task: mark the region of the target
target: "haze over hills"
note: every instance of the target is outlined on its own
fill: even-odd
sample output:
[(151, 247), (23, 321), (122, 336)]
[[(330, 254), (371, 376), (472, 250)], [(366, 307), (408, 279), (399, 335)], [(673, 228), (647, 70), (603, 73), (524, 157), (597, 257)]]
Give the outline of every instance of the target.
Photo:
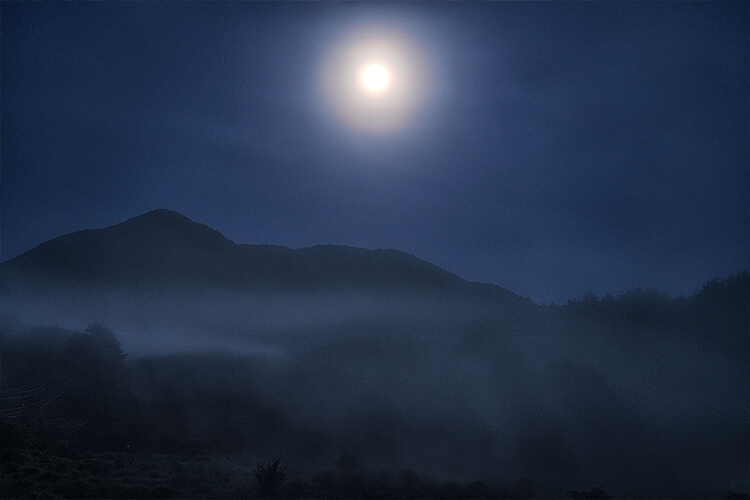
[(295, 336), (302, 338), (324, 337), (342, 329), (367, 330), (409, 329), (422, 333), (429, 324), (451, 324), (473, 314), (480, 309), (505, 316), (523, 314), (534, 303), (498, 286), (468, 282), (451, 273), (407, 253), (396, 250), (374, 250), (332, 245), (321, 245), (293, 250), (281, 246), (236, 244), (217, 231), (173, 211), (158, 209), (103, 229), (88, 229), (56, 237), (0, 265), (0, 312), (44, 323), (80, 328), (95, 320), (122, 332), (123, 345), (133, 354), (209, 349), (206, 342), (210, 337), (212, 348), (227, 349), (223, 339), (253, 339), (241, 348), (266, 352), (266, 344)]
[(158, 209), (103, 229), (89, 229), (57, 237), (0, 265), (0, 277), (8, 287), (19, 276), (36, 286), (95, 286), (137, 288), (191, 287), (196, 290), (209, 288), (251, 292), (268, 291), (358, 290), (390, 292), (411, 291), (435, 292), (471, 290), (501, 297), (507, 300), (522, 301), (520, 297), (494, 285), (471, 284), (451, 273), (405, 252), (381, 249), (373, 250), (333, 245), (321, 245), (293, 250), (283, 246), (236, 244), (217, 231), (173, 211)]
[[(541, 306), (497, 286), (469, 282), (405, 252), (323, 245), (295, 250), (273, 245), (237, 245), (216, 231), (170, 210), (156, 210), (113, 226), (60, 236), (0, 265), (0, 341), (3, 345), (3, 379), (23, 386), (36, 378), (71, 369), (65, 360), (92, 322), (111, 328), (110, 345), (119, 342), (127, 358), (123, 376), (139, 405), (140, 429), (131, 429), (133, 415), (87, 403), (95, 411), (109, 411), (88, 443), (107, 450), (122, 443), (179, 454), (185, 440), (198, 439), (222, 453), (247, 453), (262, 458), (279, 457), (312, 473), (334, 463), (342, 453), (356, 455), (367, 473), (404, 467), (446, 479), (483, 479), (513, 485), (516, 480), (532, 477), (536, 493), (554, 496), (599, 485), (622, 497), (713, 496), (724, 487), (739, 490), (746, 486), (750, 363), (747, 358), (747, 320), (750, 314), (750, 273), (709, 282), (690, 297), (673, 298), (648, 290), (600, 298), (588, 296), (561, 306)], [(81, 408), (62, 398), (61, 413), (74, 420)], [(81, 399), (107, 401), (109, 385), (93, 396), (78, 388)], [(29, 364), (46, 351), (53, 361)]]

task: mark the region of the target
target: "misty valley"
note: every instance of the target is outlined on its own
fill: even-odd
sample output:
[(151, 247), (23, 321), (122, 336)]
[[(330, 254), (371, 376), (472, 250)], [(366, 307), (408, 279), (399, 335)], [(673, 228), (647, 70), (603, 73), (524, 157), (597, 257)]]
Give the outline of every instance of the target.
[(747, 270), (708, 282), (688, 297), (672, 297), (650, 290), (638, 290), (599, 297), (589, 294), (560, 305), (540, 305), (497, 286), (470, 282), (408, 254), (396, 251), (324, 246), (296, 250), (265, 245), (236, 245), (215, 231), (173, 212), (160, 209), (111, 227), (63, 235), (0, 265), (0, 468), (0, 494), (4, 498), (360, 498), (747, 498), (748, 446), (750, 275)]

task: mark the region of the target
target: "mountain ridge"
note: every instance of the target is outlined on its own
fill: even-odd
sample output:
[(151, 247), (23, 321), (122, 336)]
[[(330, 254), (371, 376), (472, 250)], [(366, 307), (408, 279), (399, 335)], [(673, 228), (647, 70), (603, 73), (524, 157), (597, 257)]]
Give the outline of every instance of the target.
[(190, 286), (198, 289), (215, 287), (233, 290), (279, 290), (308, 291), (322, 289), (358, 289), (384, 291), (421, 291), (474, 290), (490, 288), (497, 296), (517, 300), (521, 297), (496, 285), (471, 283), (448, 271), (406, 252), (394, 249), (369, 249), (340, 245), (322, 244), (295, 249), (277, 245), (257, 244), (237, 244), (214, 229), (169, 209), (157, 209), (100, 229), (86, 229), (62, 235), (42, 243), (34, 248), (0, 264), (0, 283), (7, 287), (13, 279), (30, 280), (36, 288), (55, 286), (60, 284), (86, 286), (120, 286), (151, 289), (166, 286)]

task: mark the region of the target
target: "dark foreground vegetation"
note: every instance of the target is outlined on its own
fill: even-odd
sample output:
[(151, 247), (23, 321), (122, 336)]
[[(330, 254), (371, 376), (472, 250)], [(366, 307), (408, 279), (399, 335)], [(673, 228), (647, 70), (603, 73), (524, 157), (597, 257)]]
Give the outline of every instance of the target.
[[(367, 408), (367, 399), (343, 385), (376, 356), (382, 370), (404, 369), (404, 385), (412, 373), (397, 363), (411, 366), (424, 353), (402, 338), (371, 340), (338, 338), (328, 344), (307, 346), (315, 363), (298, 354), (298, 365), (272, 363), (262, 357), (223, 352), (201, 352), (127, 358), (116, 335), (103, 325), (93, 323), (80, 332), (54, 326), (33, 326), (3, 318), (0, 345), (2, 351), (0, 405), (0, 498), (532, 498), (550, 491), (537, 488), (551, 472), (561, 470), (555, 496), (581, 499), (641, 496), (597, 482), (583, 482), (569, 463), (593, 449), (601, 459), (639, 471), (629, 463), (640, 461), (652, 476), (671, 474), (669, 467), (654, 469), (650, 464), (671, 457), (673, 442), (692, 455), (696, 474), (702, 474), (705, 445), (691, 420), (680, 435), (670, 421), (660, 432), (674, 441), (643, 427), (630, 408), (619, 406), (592, 372), (558, 372), (576, 384), (552, 386), (569, 397), (556, 411), (565, 427), (545, 419), (523, 421), (531, 433), (508, 446), (531, 474), (507, 473), (490, 446), (499, 437), (486, 433), (464, 413), (441, 420), (420, 410), (406, 417), (382, 401)], [(710, 283), (692, 297), (673, 299), (649, 291), (602, 298), (589, 296), (562, 306), (539, 307), (530, 317), (520, 319), (529, 338), (547, 328), (562, 336), (590, 332), (617, 346), (616, 338), (647, 360), (647, 336), (662, 335), (674, 346), (696, 345), (745, 375), (750, 275), (743, 274)], [(747, 433), (745, 389), (735, 386), (724, 400), (738, 404), (738, 423), (718, 413), (705, 429), (720, 427), (710, 444), (713, 460), (725, 451), (741, 462)], [(476, 363), (497, 354), (505, 338), (496, 323), (485, 322), (457, 332), (463, 350), (451, 350), (451, 359), (466, 356)], [(322, 402), (336, 401), (348, 390), (347, 419), (325, 423), (315, 414)], [(407, 405), (422, 396), (385, 383), (380, 370), (373, 392), (357, 387), (371, 399), (404, 390)], [(427, 455), (452, 454), (456, 461), (439, 475), (420, 465)], [(561, 437), (580, 420), (593, 437), (580, 431), (581, 450), (565, 447)], [(722, 491), (717, 484), (712, 491), (696, 491), (692, 496), (747, 498), (747, 493)], [(653, 456), (637, 456), (636, 439), (654, 439)], [(516, 383), (498, 371), (499, 387)], [(458, 394), (486, 394), (485, 389), (461, 389)], [(737, 428), (731, 442), (718, 440)], [(320, 395), (336, 389), (331, 400)], [(345, 410), (326, 409), (334, 417)], [(687, 367), (661, 363), (671, 370)], [(453, 379), (443, 382), (450, 390)]]
[[(115, 335), (102, 325), (92, 324), (81, 333), (56, 327), (26, 327), (21, 335), (3, 336), (3, 379), (1, 428), (0, 497), (5, 498), (489, 498), (529, 498), (535, 496), (530, 479), (521, 480), (510, 486), (483, 482), (437, 481), (408, 469), (364, 472), (355, 456), (343, 452), (329, 468), (308, 475), (281, 463), (280, 459), (259, 462), (249, 451), (257, 453), (278, 434), (281, 418), (257, 399), (243, 382), (250, 375), (248, 362), (231, 356), (180, 356), (127, 362)], [(214, 372), (221, 366), (240, 378), (219, 385), (215, 379), (203, 392), (193, 381), (199, 371)], [(149, 387), (149, 375), (158, 377), (162, 387)]]

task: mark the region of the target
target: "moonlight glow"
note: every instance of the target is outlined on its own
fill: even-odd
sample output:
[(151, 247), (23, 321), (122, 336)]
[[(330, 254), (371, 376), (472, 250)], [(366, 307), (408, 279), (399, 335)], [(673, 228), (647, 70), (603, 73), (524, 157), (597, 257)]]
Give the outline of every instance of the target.
[(423, 61), (415, 47), (406, 37), (391, 30), (380, 29), (363, 32), (358, 29), (357, 34), (341, 39), (330, 53), (322, 70), (322, 82), (328, 103), (345, 122), (360, 130), (382, 132), (396, 130), (405, 124), (424, 99), (425, 85), (425, 73)]
[(376, 96), (382, 95), (383, 93), (387, 92), (391, 82), (390, 70), (381, 63), (371, 63), (364, 66), (359, 75), (359, 82), (363, 90), (368, 94)]

